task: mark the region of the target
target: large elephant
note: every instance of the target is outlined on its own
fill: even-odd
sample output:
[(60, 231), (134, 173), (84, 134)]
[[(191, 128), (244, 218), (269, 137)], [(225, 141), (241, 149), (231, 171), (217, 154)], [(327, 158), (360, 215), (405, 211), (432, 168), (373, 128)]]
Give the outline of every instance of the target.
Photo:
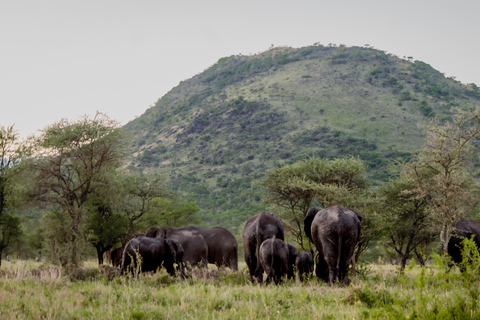
[(300, 252), (296, 258), (296, 260), (295, 264), (298, 276), (300, 280), (301, 281), (302, 281), (312, 275), (314, 271), (314, 263), (311, 254), (306, 252)]
[(294, 279), (295, 277), (295, 265), (296, 259), (298, 255), (298, 251), (296, 247), (290, 244), (287, 244), (288, 250), (289, 250), (288, 263), (288, 279)]
[[(458, 264), (462, 262), (462, 251), (463, 247), (461, 242), (466, 238), (470, 239), (472, 237), (478, 248), (480, 248), (480, 222), (469, 220), (459, 220), (453, 227), (450, 240), (448, 244), (447, 250), (453, 261)], [(459, 268), (464, 272), (464, 268)]]
[(145, 237), (166, 239), (167, 238), (173, 239), (181, 244), (184, 250), (184, 254), (183, 261), (193, 267), (194, 266), (207, 267), (208, 261), (208, 247), (202, 235), (198, 231), (181, 228), (155, 227), (150, 227), (145, 234)]
[(290, 267), (288, 261), (289, 263), (289, 249), (286, 243), (283, 240), (277, 239), (274, 235), (273, 238), (266, 239), (260, 246), (259, 253), (259, 260), (261, 265), (267, 274), (267, 282), (274, 282), (278, 285), (287, 274)]
[(234, 235), (226, 229), (222, 227), (205, 228), (193, 227), (187, 227), (183, 229), (196, 231), (202, 235), (208, 247), (208, 263), (214, 264), (218, 267), (225, 266), (235, 271), (238, 271), (238, 244)]
[(348, 284), (348, 267), (351, 262), (355, 247), (361, 232), (361, 217), (354, 211), (348, 208), (333, 206), (319, 210), (315, 208), (310, 208), (307, 213), (304, 223), (304, 229), (306, 234), (315, 245), (318, 251), (316, 270), (317, 276), (331, 285), (334, 285), (338, 277), (341, 284)]
[(263, 268), (258, 260), (260, 246), (265, 240), (275, 236), (277, 239), (284, 240), (284, 228), (282, 224), (274, 214), (269, 212), (261, 212), (250, 218), (245, 225), (242, 233), (242, 237), (244, 248), (244, 255), (245, 261), (248, 267), (251, 281), (256, 281), (260, 284), (263, 280)]
[(157, 239), (140, 236), (130, 240), (123, 251), (121, 268), (121, 272), (124, 273), (129, 271), (133, 273), (138, 267), (141, 272), (155, 271), (163, 266), (171, 276), (175, 275), (174, 263), (179, 264), (181, 275), (184, 276), (183, 271), (183, 247), (177, 241), (170, 239)]

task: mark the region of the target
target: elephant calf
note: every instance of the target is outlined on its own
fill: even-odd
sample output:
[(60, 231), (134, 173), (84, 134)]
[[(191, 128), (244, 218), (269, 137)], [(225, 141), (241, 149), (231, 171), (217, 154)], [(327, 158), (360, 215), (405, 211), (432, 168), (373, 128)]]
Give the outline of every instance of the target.
[(171, 239), (158, 239), (145, 237), (141, 236), (142, 237), (137, 237), (129, 241), (124, 250), (122, 258), (121, 272), (124, 273), (128, 271), (133, 272), (138, 269), (142, 272), (155, 271), (163, 266), (171, 276), (175, 276), (174, 262), (179, 265), (182, 276), (184, 276), (183, 260), (183, 247), (177, 242)]
[(313, 274), (314, 270), (314, 263), (311, 254), (306, 252), (301, 252), (296, 258), (295, 264), (298, 276), (301, 282), (309, 277)]
[(273, 281), (277, 285), (282, 282), (282, 278), (286, 276), (288, 272), (289, 249), (286, 243), (278, 238), (274, 237), (266, 240), (261, 244), (259, 252), (259, 259), (261, 264), (263, 268), (267, 274), (267, 281), (269, 282)]
[(295, 271), (294, 273), (296, 263), (296, 259), (298, 255), (298, 251), (295, 246), (291, 245), (292, 244), (287, 244), (289, 250), (288, 267), (288, 279), (294, 279), (295, 275)]

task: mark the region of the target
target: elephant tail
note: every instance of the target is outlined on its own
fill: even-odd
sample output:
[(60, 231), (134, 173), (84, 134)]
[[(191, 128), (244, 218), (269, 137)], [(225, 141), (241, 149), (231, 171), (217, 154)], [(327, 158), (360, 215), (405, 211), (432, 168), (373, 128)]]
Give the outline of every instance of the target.
[(340, 268), (340, 264), (342, 256), (342, 249), (343, 239), (343, 235), (340, 233), (338, 237), (337, 252), (337, 259), (336, 263), (335, 276), (333, 280), (334, 281), (335, 281), (339, 273)]

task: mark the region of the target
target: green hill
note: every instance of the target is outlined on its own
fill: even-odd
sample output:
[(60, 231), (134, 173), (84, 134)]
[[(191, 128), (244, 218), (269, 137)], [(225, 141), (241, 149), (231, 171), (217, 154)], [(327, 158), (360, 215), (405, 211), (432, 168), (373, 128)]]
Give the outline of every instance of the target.
[(369, 164), (371, 180), (378, 184), (387, 179), (386, 166), (390, 159), (407, 157), (423, 143), (423, 132), (417, 125), (436, 115), (441, 120), (449, 120), (451, 106), (472, 107), (480, 103), (480, 91), (476, 85), (465, 85), (443, 75), (424, 62), (406, 60), (373, 48), (315, 45), (298, 49), (288, 48), (274, 48), (262, 54), (251, 56), (233, 56), (221, 59), (214, 65), (174, 88), (141, 116), (127, 124), (125, 128), (133, 137), (130, 147), (133, 158), (129, 169), (160, 171), (169, 178), (171, 187), (188, 195), (189, 199), (194, 199), (203, 210), (201, 215), (205, 225), (220, 225), (235, 230), (249, 217), (263, 208), (260, 198), (253, 191), (253, 182), (263, 176), (266, 171), (286, 163), (292, 163), (311, 155), (328, 158), (356, 156)]

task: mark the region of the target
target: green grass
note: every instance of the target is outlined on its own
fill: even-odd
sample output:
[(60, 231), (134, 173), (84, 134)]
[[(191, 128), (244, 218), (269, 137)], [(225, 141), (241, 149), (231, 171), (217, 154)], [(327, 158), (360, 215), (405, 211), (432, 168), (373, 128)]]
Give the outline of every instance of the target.
[[(306, 319), (474, 319), (480, 317), (479, 282), (467, 283), (457, 270), (445, 274), (443, 265), (423, 267), (411, 266), (402, 277), (399, 273), (397, 267), (389, 265), (363, 265), (349, 287), (331, 287), (314, 279), (306, 283), (290, 281), (280, 286), (250, 284), (245, 265), (241, 263), (241, 272), (234, 272), (209, 266), (209, 270), (193, 270), (187, 280), (172, 278), (164, 272), (140, 276), (136, 279), (131, 277), (108, 277), (92, 262), (85, 263), (81, 272), (76, 272), (76, 278), (67, 275), (55, 266), (27, 261), (3, 262), (0, 279), (0, 319), (7, 319)], [(89, 280), (77, 280), (82, 272), (90, 275)]]

